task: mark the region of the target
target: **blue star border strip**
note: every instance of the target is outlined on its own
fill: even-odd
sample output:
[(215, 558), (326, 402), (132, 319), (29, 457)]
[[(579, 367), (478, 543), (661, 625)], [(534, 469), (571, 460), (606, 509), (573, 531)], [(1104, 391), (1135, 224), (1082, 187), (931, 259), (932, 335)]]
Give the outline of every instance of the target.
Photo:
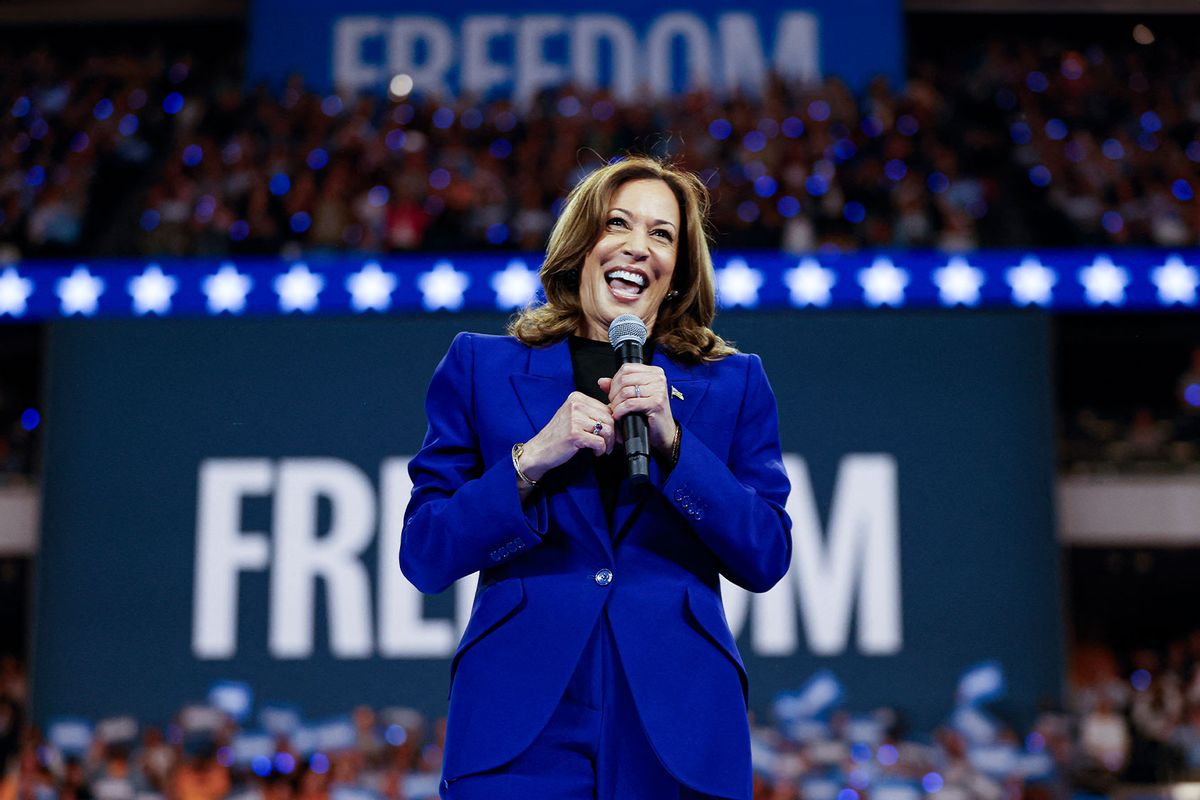
[[(477, 253), (302, 258), (164, 259), (101, 259), (81, 261), (32, 261), (0, 266), (0, 322), (42, 321), (68, 317), (105, 318), (117, 317), (327, 315), (513, 310), (541, 300), (537, 275), (541, 254)], [(1051, 311), (1195, 309), (1200, 291), (1200, 249), (994, 250), (955, 254), (932, 251), (880, 251), (792, 256), (774, 251), (719, 252), (714, 258), (718, 297), (722, 309), (1039, 308)]]

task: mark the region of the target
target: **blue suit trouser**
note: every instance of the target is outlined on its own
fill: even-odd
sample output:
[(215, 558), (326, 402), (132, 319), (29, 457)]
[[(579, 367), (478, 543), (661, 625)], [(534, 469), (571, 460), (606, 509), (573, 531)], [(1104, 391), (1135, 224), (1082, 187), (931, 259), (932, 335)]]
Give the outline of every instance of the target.
[(555, 713), (531, 746), (515, 759), (494, 770), (467, 775), (442, 786), (445, 800), (676, 800), (702, 800), (710, 797), (685, 787), (664, 768), (645, 733), (620, 662), (607, 614), (601, 616)]

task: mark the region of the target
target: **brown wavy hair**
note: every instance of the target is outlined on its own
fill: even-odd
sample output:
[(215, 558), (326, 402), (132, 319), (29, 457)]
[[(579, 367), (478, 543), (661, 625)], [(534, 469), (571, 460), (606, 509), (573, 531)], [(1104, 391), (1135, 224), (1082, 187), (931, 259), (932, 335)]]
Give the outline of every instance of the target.
[(508, 325), (508, 333), (533, 348), (548, 345), (579, 331), (584, 318), (579, 295), (580, 271), (586, 257), (601, 236), (613, 194), (622, 184), (639, 179), (658, 179), (666, 183), (679, 202), (681, 227), (671, 289), (678, 293), (664, 298), (657, 313), (651, 335), (657, 346), (688, 363), (716, 361), (738, 351), (709, 328), (716, 314), (715, 283), (707, 226), (709, 195), (704, 183), (693, 173), (649, 157), (634, 155), (594, 170), (571, 191), (564, 209), (552, 230), (539, 276), (547, 302), (521, 311)]

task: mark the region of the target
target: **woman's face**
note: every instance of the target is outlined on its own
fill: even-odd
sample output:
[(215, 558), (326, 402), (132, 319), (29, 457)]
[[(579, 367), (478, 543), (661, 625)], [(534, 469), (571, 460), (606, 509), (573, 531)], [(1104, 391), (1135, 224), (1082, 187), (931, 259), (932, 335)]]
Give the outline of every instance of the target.
[(611, 320), (622, 314), (636, 314), (651, 330), (661, 302), (670, 289), (676, 258), (680, 233), (680, 207), (673, 192), (664, 181), (657, 179), (637, 179), (620, 185), (608, 203), (600, 236), (586, 257), (580, 275), (580, 300), (584, 318), (579, 335), (605, 342)]

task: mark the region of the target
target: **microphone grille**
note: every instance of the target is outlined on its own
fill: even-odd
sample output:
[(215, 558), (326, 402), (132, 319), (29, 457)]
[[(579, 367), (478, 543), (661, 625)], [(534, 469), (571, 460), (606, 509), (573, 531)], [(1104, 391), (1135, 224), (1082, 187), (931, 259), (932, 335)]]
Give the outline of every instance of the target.
[(608, 335), (611, 346), (615, 349), (624, 342), (635, 341), (640, 345), (644, 345), (648, 332), (645, 324), (638, 316), (631, 314), (621, 314), (610, 323)]

